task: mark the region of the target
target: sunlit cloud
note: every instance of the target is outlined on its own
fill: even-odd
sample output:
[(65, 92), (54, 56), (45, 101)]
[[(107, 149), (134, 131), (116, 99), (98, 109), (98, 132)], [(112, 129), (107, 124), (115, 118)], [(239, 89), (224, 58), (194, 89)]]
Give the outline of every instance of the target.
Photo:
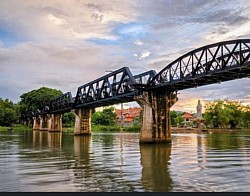
[(56, 25), (61, 26), (59, 25), (67, 24), (67, 22), (63, 19), (61, 19), (51, 14), (49, 14), (46, 18), (46, 19)]

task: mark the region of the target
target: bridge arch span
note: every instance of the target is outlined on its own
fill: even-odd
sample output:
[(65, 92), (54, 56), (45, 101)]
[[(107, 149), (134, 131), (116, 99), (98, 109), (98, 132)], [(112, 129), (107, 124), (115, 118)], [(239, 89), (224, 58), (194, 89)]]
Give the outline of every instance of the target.
[(233, 40), (216, 43), (204, 46), (189, 52), (185, 54), (169, 64), (158, 73), (153, 79), (149, 81), (148, 85), (149, 89), (156, 88), (165, 88), (169, 91), (175, 91), (210, 84), (241, 78), (248, 77), (250, 76), (250, 39), (240, 39), (238, 40)]

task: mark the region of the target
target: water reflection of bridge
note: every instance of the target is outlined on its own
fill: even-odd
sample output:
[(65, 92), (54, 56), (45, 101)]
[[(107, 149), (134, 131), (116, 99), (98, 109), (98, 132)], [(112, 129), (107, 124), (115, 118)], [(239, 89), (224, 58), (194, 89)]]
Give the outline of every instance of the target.
[[(203, 175), (206, 175), (207, 168), (212, 167), (210, 162), (212, 157), (212, 163), (214, 163), (211, 152), (216, 152), (226, 150), (235, 144), (243, 146), (247, 144), (239, 138), (234, 139), (221, 136), (213, 136), (213, 134), (181, 134), (173, 135), (173, 144), (164, 144), (154, 145), (142, 144), (138, 145), (138, 134), (93, 134), (87, 137), (85, 136), (62, 135), (58, 133), (40, 132), (33, 132), (33, 147), (43, 150), (49, 149), (58, 152), (57, 156), (64, 164), (58, 164), (54, 170), (65, 171), (68, 175), (69, 180), (75, 187), (78, 191), (108, 191), (112, 190), (125, 192), (136, 191), (160, 191), (164, 192), (173, 191), (182, 191), (189, 187), (193, 190), (202, 191), (214, 191), (212, 186), (208, 183), (214, 183), (214, 179), (203, 179)], [(217, 159), (219, 167), (223, 168), (223, 160)], [(218, 174), (220, 178), (228, 178), (227, 174)], [(248, 153), (241, 151), (241, 156), (247, 158)], [(195, 179), (189, 177), (195, 174), (200, 174)], [(204, 186), (200, 186), (202, 182)]]
[[(127, 134), (97, 135), (87, 136), (74, 136), (74, 144), (65, 144), (62, 133), (56, 133), (33, 131), (33, 147), (38, 148), (42, 150), (50, 148), (55, 148), (59, 150), (62, 157), (60, 157), (71, 161), (67, 167), (72, 169), (73, 173), (73, 183), (78, 186), (76, 188), (81, 191), (102, 191), (113, 190), (129, 192), (132, 191), (153, 191), (158, 190), (167, 191), (171, 191), (171, 179), (168, 170), (168, 163), (171, 151), (171, 145), (158, 145), (153, 148), (147, 145), (140, 145), (139, 150), (137, 141), (138, 137), (137, 133), (133, 135)], [(134, 156), (131, 152), (135, 152)], [(74, 154), (72, 157), (72, 150)]]

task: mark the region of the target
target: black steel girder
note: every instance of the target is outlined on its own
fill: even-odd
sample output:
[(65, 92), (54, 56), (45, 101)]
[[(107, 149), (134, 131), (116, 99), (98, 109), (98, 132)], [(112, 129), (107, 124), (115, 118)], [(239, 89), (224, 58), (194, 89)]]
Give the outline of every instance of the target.
[(168, 65), (155, 76), (148, 84), (148, 89), (162, 88), (166, 89), (170, 91), (174, 91), (206, 85), (240, 78), (249, 77), (250, 75), (250, 58), (250, 39), (241, 39), (239, 40), (234, 40), (222, 42), (217, 43), (205, 46), (194, 50), (180, 57)]
[(63, 113), (70, 112), (72, 108), (74, 99), (72, 96), (71, 92), (68, 92), (64, 94), (60, 96), (59, 96), (54, 99), (50, 101), (50, 107), (49, 105), (48, 113)]

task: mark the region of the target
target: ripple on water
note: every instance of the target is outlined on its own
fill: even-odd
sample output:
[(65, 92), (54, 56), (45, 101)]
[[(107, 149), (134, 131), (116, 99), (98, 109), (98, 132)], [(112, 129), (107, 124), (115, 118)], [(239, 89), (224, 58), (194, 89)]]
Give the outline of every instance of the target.
[[(86, 192), (135, 191), (242, 191), (250, 191), (250, 141), (241, 135), (238, 137), (229, 135), (222, 137), (210, 135), (188, 134), (173, 134), (173, 141), (171, 145), (139, 145), (139, 134), (112, 134), (108, 133), (102, 134), (93, 134), (90, 138), (80, 137), (73, 137), (66, 134), (62, 136), (62, 142), (58, 144), (56, 143), (56, 135), (50, 138), (49, 133), (43, 133), (41, 139), (26, 138), (25, 140), (17, 135), (10, 137), (5, 136), (4, 141), (1, 137), (0, 148), (0, 191), (82, 191)], [(50, 140), (53, 137), (55, 141)]]

